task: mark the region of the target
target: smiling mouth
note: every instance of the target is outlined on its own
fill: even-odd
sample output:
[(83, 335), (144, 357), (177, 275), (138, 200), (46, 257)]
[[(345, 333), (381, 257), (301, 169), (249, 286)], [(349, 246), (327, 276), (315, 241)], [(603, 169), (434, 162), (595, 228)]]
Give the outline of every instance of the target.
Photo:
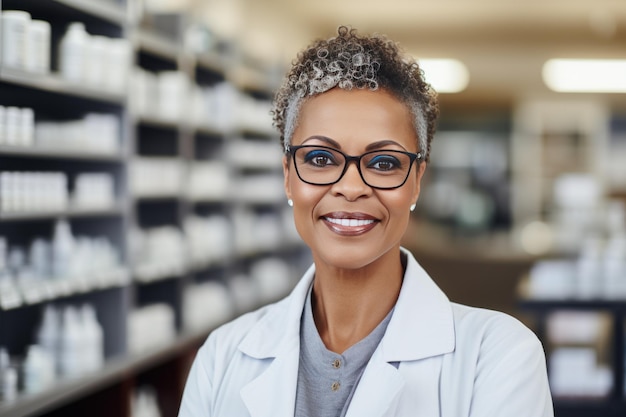
[(358, 219), (340, 218), (342, 219), (337, 218), (325, 217), (324, 219), (329, 222), (335, 224), (345, 227), (360, 227), (371, 224), (375, 222), (374, 220), (364, 220)]
[(353, 215), (341, 214), (335, 216), (329, 215), (323, 216), (322, 219), (327, 227), (333, 232), (342, 236), (357, 236), (368, 232), (375, 227), (379, 220), (376, 219), (369, 216), (361, 215)]

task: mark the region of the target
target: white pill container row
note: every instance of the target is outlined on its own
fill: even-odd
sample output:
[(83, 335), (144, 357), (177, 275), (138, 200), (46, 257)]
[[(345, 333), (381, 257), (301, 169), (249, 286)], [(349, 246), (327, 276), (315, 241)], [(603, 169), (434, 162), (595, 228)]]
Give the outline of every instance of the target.
[(4, 145), (15, 146), (32, 146), (34, 143), (35, 117), (34, 112), (32, 108), (21, 108), (13, 106), (4, 106), (0, 105), (0, 146)]
[(28, 72), (45, 74), (50, 72), (51, 28), (49, 22), (32, 18), (29, 12), (17, 10), (6, 10), (0, 12), (1, 25), (2, 29), (1, 33), (2, 63), (4, 67), (22, 70)]
[(115, 203), (114, 181), (113, 176), (107, 173), (81, 173), (76, 176), (74, 192), (70, 195), (68, 177), (66, 173), (60, 172), (24, 172), (6, 171), (0, 173), (0, 212), (9, 213), (50, 212), (66, 210), (70, 208), (90, 210), (103, 209), (110, 209)]

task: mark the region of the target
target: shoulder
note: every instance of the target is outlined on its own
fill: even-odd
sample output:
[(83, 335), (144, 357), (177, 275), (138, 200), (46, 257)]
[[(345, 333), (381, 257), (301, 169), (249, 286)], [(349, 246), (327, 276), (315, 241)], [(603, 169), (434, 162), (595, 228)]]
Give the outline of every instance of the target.
[(515, 339), (527, 339), (538, 340), (534, 333), (525, 325), (517, 319), (505, 313), (497, 311), (463, 305), (455, 303), (451, 303), (455, 325), (455, 330), (463, 334), (472, 333), (479, 337), (485, 338), (494, 337), (512, 337)]
[(501, 312), (451, 303), (454, 319), (457, 348), (462, 349), (472, 346), (479, 349), (483, 356), (489, 353), (495, 354), (499, 352), (503, 354), (513, 349), (517, 350), (521, 348), (527, 351), (533, 351), (543, 355), (543, 348), (535, 333), (517, 319), (507, 314)]
[(516, 374), (521, 375), (534, 369), (542, 375), (545, 371), (545, 353), (542, 345), (535, 333), (517, 319), (505, 313), (451, 303), (453, 311), (455, 326), (456, 347), (454, 355), (457, 359), (473, 364), (474, 370), (477, 376), (495, 373), (506, 375)]
[(203, 351), (211, 350), (213, 354), (224, 353), (235, 350), (239, 344), (243, 341), (253, 328), (261, 322), (269, 315), (281, 308), (281, 305), (284, 301), (279, 302), (267, 305), (250, 312), (245, 313), (213, 330), (207, 338), (202, 349)]
[(462, 392), (456, 392), (456, 396), (465, 398), (464, 404), (473, 410), (472, 416), (491, 415), (542, 416), (552, 416), (552, 406), (546, 368), (545, 355), (542, 344), (533, 332), (517, 319), (505, 313), (451, 303), (454, 317), (456, 344), (455, 351), (444, 359), (449, 373), (444, 373), (443, 380), (452, 387), (457, 379), (464, 380)]

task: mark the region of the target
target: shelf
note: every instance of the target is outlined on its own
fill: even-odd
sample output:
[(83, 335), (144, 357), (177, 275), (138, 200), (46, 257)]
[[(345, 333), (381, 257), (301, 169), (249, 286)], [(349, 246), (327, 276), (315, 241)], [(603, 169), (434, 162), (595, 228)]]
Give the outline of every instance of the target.
[(15, 0), (11, 1), (4, 0), (3, 9), (7, 6), (11, 8), (17, 8), (18, 3), (21, 10), (35, 11), (47, 14), (67, 14), (68, 11), (76, 11), (91, 17), (121, 26), (125, 25), (127, 21), (127, 14), (124, 6), (116, 4), (112, 1), (102, 0), (50, 0), (46, 1), (38, 0), (19, 0), (19, 2)]
[(191, 262), (188, 271), (191, 274), (204, 272), (209, 270), (213, 270), (228, 267), (228, 259), (217, 260), (213, 259), (212, 260), (208, 260), (200, 262), (201, 261)]
[(560, 300), (524, 299), (520, 301), (520, 307), (527, 310), (543, 311), (558, 310), (583, 310), (587, 311), (604, 310), (609, 310), (613, 312), (626, 315), (626, 300), (602, 300), (598, 299), (584, 300), (565, 299)]
[(203, 124), (205, 125), (193, 125), (189, 128), (197, 134), (209, 136), (222, 136), (227, 133), (221, 128), (217, 126), (213, 125)]
[(157, 202), (173, 200), (179, 200), (183, 198), (181, 192), (167, 192), (139, 193), (134, 193), (131, 197), (137, 201), (146, 202)]
[(591, 416), (614, 417), (621, 417), (625, 415), (626, 405), (626, 400), (614, 400), (604, 401), (592, 399), (562, 399), (556, 398), (553, 400), (555, 411), (555, 417), (587, 417)]
[(225, 64), (220, 55), (216, 54), (204, 53), (196, 56), (196, 64), (198, 69), (220, 74), (224, 73), (226, 68)]
[(172, 119), (166, 119), (162, 117), (156, 116), (141, 115), (137, 117), (135, 122), (140, 125), (148, 127), (163, 129), (173, 130), (177, 130), (181, 127), (183, 123), (179, 121)]
[(519, 305), (521, 309), (536, 314), (539, 319), (536, 330), (537, 337), (546, 343), (548, 335), (546, 327), (546, 316), (556, 310), (599, 311), (603, 311), (611, 314), (613, 340), (611, 349), (613, 386), (609, 397), (601, 400), (595, 399), (567, 399), (555, 400), (555, 410), (563, 410), (557, 413), (557, 417), (599, 415), (612, 417), (626, 415), (626, 401), (624, 397), (625, 382), (624, 377), (624, 351), (625, 335), (624, 320), (626, 316), (626, 300), (604, 300), (600, 299), (580, 300), (569, 299), (559, 300), (543, 300), (526, 298), (520, 300)]
[(114, 207), (99, 209), (79, 209), (71, 208), (67, 210), (34, 212), (0, 212), (0, 222), (11, 222), (20, 221), (41, 220), (63, 218), (81, 218), (94, 217), (117, 216), (123, 215), (123, 209), (120, 204)]
[(190, 204), (199, 205), (205, 205), (210, 204), (208, 205), (226, 204), (231, 202), (230, 196), (226, 195), (220, 196), (187, 196), (187, 200)]
[(11, 403), (0, 403), (0, 416), (5, 417), (25, 417), (42, 414), (55, 409), (96, 392), (127, 378), (131, 372), (135, 374), (172, 359), (187, 351), (200, 345), (214, 327), (191, 333), (186, 332), (179, 335), (175, 343), (149, 352), (112, 360), (106, 363), (102, 369), (90, 375), (70, 380), (60, 380), (51, 388), (40, 393), (21, 397)]
[(78, 151), (73, 149), (53, 148), (49, 148), (33, 146), (29, 147), (12, 146), (0, 145), (0, 157), (10, 157), (48, 159), (58, 159), (96, 161), (109, 162), (123, 162), (124, 158), (121, 153), (106, 153), (98, 152)]
[(135, 35), (135, 41), (140, 51), (147, 53), (172, 62), (177, 62), (181, 48), (176, 42), (162, 36), (144, 30), (140, 30)]
[[(127, 15), (126, 11), (122, 6), (114, 4), (112, 1), (100, 0), (53, 0), (53, 2), (65, 5), (88, 14), (116, 24), (122, 25), (127, 22)], [(27, 0), (19, 0), (23, 3), (27, 3)], [(41, 2), (41, 0), (29, 0), (34, 1)]]
[(35, 74), (11, 68), (0, 67), (0, 82), (11, 84), (38, 90), (87, 99), (99, 102), (103, 102), (122, 105), (126, 102), (126, 96), (122, 93), (118, 94), (107, 91), (84, 86), (80, 84), (68, 82), (55, 74)]
[(179, 262), (179, 263), (167, 265), (141, 265), (134, 268), (133, 275), (137, 282), (146, 284), (171, 279), (177, 279), (186, 274), (188, 270), (188, 268), (184, 262)]
[(43, 282), (36, 282), (31, 285), (14, 287), (9, 292), (8, 288), (3, 288), (3, 292), (0, 295), (0, 310), (6, 311), (28, 305), (33, 305), (48, 301), (53, 301), (57, 299), (111, 288), (124, 286), (128, 284), (130, 280), (130, 274), (126, 269), (120, 267), (118, 270), (91, 277), (89, 280), (51, 280)]

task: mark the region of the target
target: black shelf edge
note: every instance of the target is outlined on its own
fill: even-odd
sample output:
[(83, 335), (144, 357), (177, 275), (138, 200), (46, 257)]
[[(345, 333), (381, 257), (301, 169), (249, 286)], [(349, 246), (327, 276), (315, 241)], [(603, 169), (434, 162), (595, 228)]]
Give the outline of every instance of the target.
[(138, 373), (176, 357), (181, 353), (202, 343), (207, 336), (216, 326), (212, 326), (204, 330), (195, 332), (183, 332), (178, 336), (176, 341), (167, 346), (145, 353), (132, 355), (108, 361), (102, 369), (92, 374), (75, 379), (58, 381), (54, 387), (37, 394), (21, 397), (11, 403), (0, 403), (0, 414), (4, 417), (26, 417), (41, 414), (58, 408), (75, 400), (82, 398), (129, 377), (129, 373)]
[(127, 13), (123, 6), (112, 4), (114, 3), (101, 0), (54, 0), (52, 1), (73, 8), (82, 12), (119, 25), (121, 26), (127, 23)]
[(72, 209), (56, 211), (30, 212), (0, 212), (0, 222), (24, 221), (33, 220), (40, 220), (62, 218), (78, 218), (93, 217), (116, 216), (123, 216), (124, 210), (121, 204), (117, 204), (116, 206), (102, 209)]
[(197, 134), (203, 135), (212, 136), (222, 137), (228, 133), (218, 126), (206, 124), (190, 124), (188, 128)]
[(166, 119), (158, 116), (142, 115), (137, 115), (134, 119), (134, 123), (141, 126), (163, 129), (172, 130), (177, 130), (182, 129), (183, 123), (177, 120), (173, 119)]
[(178, 200), (184, 200), (184, 196), (179, 192), (161, 192), (163, 193), (153, 192), (155, 193), (134, 192), (131, 196), (132, 199), (137, 202), (154, 202), (154, 203), (167, 201)]
[(195, 56), (196, 65), (199, 69), (216, 73), (221, 74), (225, 73), (225, 64), (220, 55), (216, 53), (202, 53)]
[(123, 93), (118, 94), (103, 90), (87, 87), (77, 83), (72, 83), (65, 80), (53, 73), (47, 74), (36, 74), (16, 69), (5, 67), (0, 67), (0, 81), (11, 84), (59, 94), (88, 99), (94, 101), (122, 105), (126, 102), (126, 97)]
[(587, 417), (591, 416), (614, 417), (622, 416), (626, 415), (626, 399), (574, 399), (554, 398), (553, 403), (556, 417)]
[(560, 300), (554, 299), (530, 299), (526, 298), (519, 301), (519, 306), (524, 309), (529, 310), (547, 311), (560, 309), (583, 310), (587, 311), (600, 310), (608, 310), (621, 313), (626, 314), (626, 300), (614, 300), (592, 299), (587, 300), (583, 299), (564, 299)]
[(165, 37), (145, 30), (139, 30), (133, 35), (134, 42), (141, 52), (156, 56), (162, 59), (168, 60), (177, 63), (182, 48), (178, 46), (176, 42)]
[(88, 161), (109, 162), (124, 162), (124, 157), (121, 152), (111, 153), (85, 152), (78, 152), (72, 149), (47, 148), (45, 147), (31, 146), (27, 147), (23, 146), (14, 146), (0, 145), (0, 157), (24, 157), (48, 159), (84, 160)]

